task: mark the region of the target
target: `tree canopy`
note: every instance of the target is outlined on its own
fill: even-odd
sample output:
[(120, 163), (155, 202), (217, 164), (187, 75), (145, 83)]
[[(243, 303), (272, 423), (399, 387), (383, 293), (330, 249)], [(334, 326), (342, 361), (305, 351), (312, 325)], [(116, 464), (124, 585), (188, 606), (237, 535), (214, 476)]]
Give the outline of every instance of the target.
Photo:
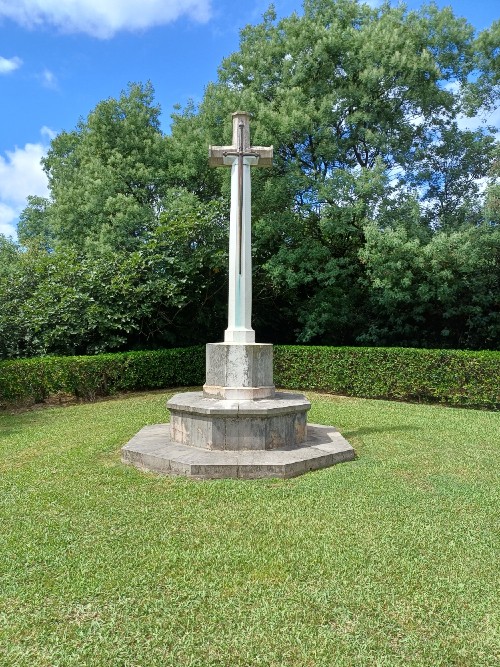
[(0, 325), (4, 333), (3, 356), (83, 352), (203, 342), (219, 338), (225, 326), (229, 174), (208, 168), (207, 145), (227, 143), (231, 135), (231, 112), (240, 108), (252, 112), (252, 142), (276, 147), (274, 169), (253, 172), (254, 325), (261, 341), (494, 348), (500, 340), (500, 150), (495, 128), (465, 129), (465, 119), (497, 108), (500, 96), (500, 21), (478, 34), (465, 20), (431, 3), (417, 11), (386, 3), (374, 9), (356, 0), (305, 0), (303, 12), (279, 20), (271, 6), (260, 23), (242, 29), (239, 50), (222, 61), (217, 81), (208, 85), (202, 102), (174, 112), (169, 136), (161, 132), (159, 111), (151, 84), (133, 84), (119, 98), (102, 101), (74, 130), (55, 137), (43, 164), (49, 179), (49, 199), (31, 197), (19, 223), (20, 249), (5, 243), (0, 249), (10, 268), (0, 273)]

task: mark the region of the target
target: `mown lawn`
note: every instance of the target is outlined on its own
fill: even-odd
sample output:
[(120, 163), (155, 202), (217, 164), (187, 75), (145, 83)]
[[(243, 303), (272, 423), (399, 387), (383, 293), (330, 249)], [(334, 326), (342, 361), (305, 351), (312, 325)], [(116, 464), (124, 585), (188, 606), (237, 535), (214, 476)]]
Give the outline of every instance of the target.
[(152, 393), (103, 402), (0, 415), (0, 667), (159, 667), (178, 666), (394, 667), (494, 667), (500, 663), (500, 529), (500, 414), (496, 413), (308, 394), (313, 403), (309, 421), (335, 424), (356, 448), (358, 460), (289, 480), (199, 482), (144, 473), (120, 463), (119, 448), (144, 424), (166, 421), (165, 394)]

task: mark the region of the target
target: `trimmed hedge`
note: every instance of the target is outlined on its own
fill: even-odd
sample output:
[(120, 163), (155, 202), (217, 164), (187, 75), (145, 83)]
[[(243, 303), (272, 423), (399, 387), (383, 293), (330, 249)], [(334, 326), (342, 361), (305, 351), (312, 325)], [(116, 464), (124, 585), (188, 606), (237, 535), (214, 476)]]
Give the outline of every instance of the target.
[(274, 350), (274, 378), (277, 385), (293, 389), (309, 389), (360, 397), (426, 402), (437, 402), (457, 406), (494, 409), (500, 408), (500, 352), (490, 351), (473, 352), (469, 351), (395, 348), (276, 346)]
[[(494, 409), (500, 408), (500, 352), (481, 352), (395, 348), (371, 348), (288, 346), (274, 346), (274, 376), (276, 385), (290, 389), (317, 390), (359, 397), (442, 403), (458, 406)], [(180, 386), (198, 386), (203, 383), (205, 371), (205, 349), (201, 347), (109, 354), (84, 357), (50, 357), (4, 361), (0, 362), (0, 404), (39, 402), (53, 395), (68, 394), (88, 400), (122, 391), (142, 390)]]
[(39, 402), (55, 394), (69, 394), (88, 400), (122, 391), (142, 390), (178, 386), (197, 386), (204, 382), (205, 348), (201, 346), (188, 348), (108, 354), (74, 357), (49, 357), (2, 361), (0, 365), (0, 402), (8, 403), (31, 402)]

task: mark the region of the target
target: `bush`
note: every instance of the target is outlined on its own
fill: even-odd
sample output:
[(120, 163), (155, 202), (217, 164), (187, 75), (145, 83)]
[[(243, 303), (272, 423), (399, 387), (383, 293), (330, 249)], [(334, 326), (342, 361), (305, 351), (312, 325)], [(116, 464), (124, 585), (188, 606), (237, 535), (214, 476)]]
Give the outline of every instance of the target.
[(54, 394), (65, 393), (88, 400), (122, 391), (138, 390), (180, 386), (198, 385), (203, 382), (205, 354), (203, 347), (186, 348), (73, 357), (49, 357), (4, 361), (0, 363), (0, 401), (8, 403), (31, 402), (39, 402)]
[[(276, 385), (290, 389), (319, 390), (359, 397), (442, 403), (458, 406), (494, 409), (500, 408), (500, 352), (476, 352), (395, 348), (371, 348), (288, 346), (274, 346), (274, 376)], [(204, 381), (205, 357), (204, 346), (187, 348), (97, 355), (85, 357), (50, 357), (5, 361), (0, 362), (0, 403), (38, 402), (58, 393), (69, 394), (88, 400), (122, 391), (143, 390), (168, 387), (201, 385)]]
[(488, 351), (477, 352), (448, 350), (434, 350), (403, 348), (376, 348), (285, 346), (275, 346), (274, 351), (274, 378), (277, 385), (291, 389), (305, 389), (320, 390), (352, 396), (426, 402), (438, 402), (458, 406), (495, 409), (500, 408), (500, 352)]

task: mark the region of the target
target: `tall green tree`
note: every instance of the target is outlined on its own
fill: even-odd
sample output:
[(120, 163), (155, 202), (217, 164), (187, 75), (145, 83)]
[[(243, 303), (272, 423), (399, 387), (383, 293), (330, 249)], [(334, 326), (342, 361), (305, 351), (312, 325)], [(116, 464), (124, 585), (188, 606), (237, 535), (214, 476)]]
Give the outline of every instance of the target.
[(207, 145), (227, 143), (231, 137), (231, 112), (242, 108), (251, 112), (253, 144), (275, 145), (274, 169), (254, 171), (252, 192), (254, 323), (260, 340), (324, 343), (496, 347), (500, 337), (498, 298), (499, 267), (498, 144), (492, 129), (462, 130), (461, 115), (494, 110), (499, 102), (499, 22), (478, 35), (469, 23), (432, 3), (415, 12), (387, 2), (374, 9), (357, 0), (305, 0), (303, 14), (279, 19), (271, 7), (259, 24), (243, 28), (239, 50), (222, 61), (217, 82), (208, 85), (201, 105), (174, 110), (171, 135), (163, 135), (151, 85), (134, 84), (117, 99), (103, 100), (74, 130), (57, 136), (44, 162), (51, 192), (47, 199), (31, 198), (21, 217), (19, 237), (27, 252), (15, 251), (10, 279), (0, 282), (0, 324), (15, 340), (2, 355), (85, 352), (190, 343), (217, 339), (225, 326), (229, 171), (208, 168)]
[(111, 98), (99, 103), (86, 119), (80, 121), (74, 131), (60, 133), (51, 143), (50, 150), (42, 162), (49, 181), (50, 198), (47, 202), (33, 197), (21, 217), (20, 240), (24, 243), (41, 236), (48, 242), (60, 242), (83, 248), (87, 239), (104, 243), (111, 247), (132, 250), (140, 244), (142, 235), (158, 220), (166, 187), (167, 151), (165, 139), (160, 129), (160, 108), (154, 104), (154, 92), (151, 85), (132, 84), (118, 99)]
[[(197, 113), (192, 107), (175, 117), (170, 141), (181, 159), (187, 187), (194, 187), (193, 178), (207, 143), (224, 143), (231, 136), (230, 112), (239, 107), (253, 112), (252, 132), (255, 144), (275, 145), (275, 167), (271, 173), (256, 173), (253, 209), (255, 249), (256, 318), (265, 330), (304, 341), (339, 343), (362, 341), (377, 315), (370, 306), (370, 286), (362, 253), (367, 242), (366, 227), (373, 224), (405, 227), (411, 238), (426, 238), (433, 230), (478, 224), (483, 217), (481, 183), (491, 165), (494, 140), (488, 131), (471, 132), (459, 129), (456, 118), (463, 109), (467, 87), (478, 73), (478, 43), (473, 26), (431, 3), (416, 12), (386, 3), (375, 9), (355, 0), (306, 0), (303, 13), (279, 20), (271, 7), (260, 24), (246, 27), (241, 33), (240, 49), (222, 62), (217, 82), (209, 86)], [(469, 114), (477, 112), (493, 82), (484, 71), (483, 96), (469, 97)], [(220, 192), (227, 192), (228, 178), (218, 174)], [(274, 302), (272, 322), (265, 315)], [(275, 311), (282, 313), (283, 320), (277, 325)]]
[(500, 339), (500, 227), (484, 223), (456, 229), (439, 230), (425, 237), (415, 237), (403, 225), (382, 229), (374, 223), (366, 227), (367, 242), (360, 254), (365, 266), (370, 307), (379, 316), (373, 317), (360, 338), (360, 343), (373, 344), (460, 348), (496, 348)]
[(421, 189), (422, 218), (428, 225), (437, 229), (457, 229), (465, 225), (479, 224), (484, 217), (484, 182), (493, 166), (494, 160), (495, 138), (485, 130), (460, 130), (455, 121), (437, 130), (435, 141), (417, 151), (412, 172), (406, 175), (408, 182), (415, 187)]
[(485, 217), (486, 221), (493, 225), (500, 225), (500, 146), (497, 146), (494, 156), (489, 174), (489, 181), (486, 194), (485, 213)]

